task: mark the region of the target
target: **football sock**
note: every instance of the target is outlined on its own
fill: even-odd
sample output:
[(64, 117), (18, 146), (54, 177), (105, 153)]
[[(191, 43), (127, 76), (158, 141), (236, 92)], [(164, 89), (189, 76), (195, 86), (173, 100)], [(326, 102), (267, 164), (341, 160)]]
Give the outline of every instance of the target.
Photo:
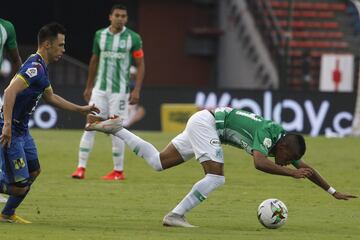
[(125, 145), (124, 141), (117, 137), (113, 135), (111, 135), (112, 139), (112, 153), (114, 166), (114, 170), (117, 171), (123, 171), (124, 163), (124, 157)]
[(86, 168), (89, 156), (94, 144), (96, 131), (84, 131), (80, 142), (79, 155), (78, 154), (79, 158), (78, 167), (81, 167)]
[(10, 195), (9, 198), (6, 203), (2, 211), (2, 214), (9, 216), (13, 215), (14, 214), (16, 209), (22, 202), (25, 198), (29, 191), (29, 189), (26, 193), (20, 196), (18, 196)]
[(148, 142), (145, 141), (129, 131), (123, 128), (124, 129), (122, 129), (116, 133), (114, 135), (122, 139), (130, 148), (135, 154), (143, 158), (151, 167), (157, 171), (159, 171), (163, 170), (160, 160), (160, 157), (159, 152), (153, 145)]
[(217, 188), (221, 186), (225, 183), (225, 177), (223, 176), (211, 174), (206, 174), (205, 177), (196, 183), (194, 185), (191, 190), (185, 197), (172, 211), (174, 213), (181, 215), (183, 215), (190, 210), (195, 207), (207, 198), (209, 193), (213, 191)]

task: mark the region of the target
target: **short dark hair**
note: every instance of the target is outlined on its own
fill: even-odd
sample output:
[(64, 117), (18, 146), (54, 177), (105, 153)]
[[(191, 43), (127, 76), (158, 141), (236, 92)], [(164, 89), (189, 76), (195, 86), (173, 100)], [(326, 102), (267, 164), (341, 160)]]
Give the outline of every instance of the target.
[(291, 133), (287, 133), (282, 139), (286, 146), (294, 152), (295, 156), (296, 159), (293, 160), (299, 160), (305, 154), (306, 148), (305, 140), (303, 136), (299, 134)]
[(116, 5), (113, 5), (110, 11), (110, 15), (111, 14), (115, 11), (114, 10), (118, 9), (122, 10), (126, 10), (127, 12), (127, 7), (123, 5), (119, 4), (114, 4)]
[(57, 35), (60, 34), (65, 34), (66, 32), (66, 30), (64, 26), (58, 23), (54, 22), (53, 22), (43, 26), (39, 31), (38, 34), (38, 43), (39, 45), (45, 41), (48, 40), (52, 41), (53, 39), (57, 38)]

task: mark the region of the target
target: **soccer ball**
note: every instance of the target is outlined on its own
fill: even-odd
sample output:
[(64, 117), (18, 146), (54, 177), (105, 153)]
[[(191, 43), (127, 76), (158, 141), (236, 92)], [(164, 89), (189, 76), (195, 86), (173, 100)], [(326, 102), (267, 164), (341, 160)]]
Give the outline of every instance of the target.
[(281, 201), (277, 199), (267, 199), (260, 204), (258, 208), (257, 214), (259, 222), (265, 227), (267, 228), (274, 229), (281, 227), (286, 221), (288, 217), (288, 211), (286, 205)]

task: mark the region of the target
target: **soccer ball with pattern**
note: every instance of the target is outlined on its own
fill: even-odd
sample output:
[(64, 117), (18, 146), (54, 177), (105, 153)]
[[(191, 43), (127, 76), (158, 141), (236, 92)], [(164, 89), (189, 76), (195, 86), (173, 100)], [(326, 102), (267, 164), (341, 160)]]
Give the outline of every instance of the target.
[(288, 217), (288, 211), (286, 205), (281, 201), (277, 199), (268, 199), (264, 201), (259, 205), (257, 213), (259, 222), (265, 227), (267, 228), (274, 229), (281, 227), (286, 221)]

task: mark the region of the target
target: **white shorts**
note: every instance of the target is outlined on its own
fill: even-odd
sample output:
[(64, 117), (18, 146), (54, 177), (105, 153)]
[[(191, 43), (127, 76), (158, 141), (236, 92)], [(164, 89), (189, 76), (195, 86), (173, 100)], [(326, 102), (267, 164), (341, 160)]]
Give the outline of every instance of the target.
[(100, 109), (100, 113), (97, 115), (102, 118), (107, 118), (112, 115), (117, 115), (124, 119), (128, 119), (128, 104), (129, 94), (121, 93), (110, 93), (103, 91), (93, 89), (90, 101), (90, 104), (94, 104)]
[(187, 123), (184, 131), (173, 139), (172, 143), (181, 155), (185, 161), (190, 159), (195, 155), (196, 158), (200, 163), (208, 160), (212, 160), (220, 163), (224, 163), (223, 151), (219, 137), (217, 133), (215, 123), (215, 119), (213, 115), (207, 110), (203, 110), (198, 112), (191, 116)]

